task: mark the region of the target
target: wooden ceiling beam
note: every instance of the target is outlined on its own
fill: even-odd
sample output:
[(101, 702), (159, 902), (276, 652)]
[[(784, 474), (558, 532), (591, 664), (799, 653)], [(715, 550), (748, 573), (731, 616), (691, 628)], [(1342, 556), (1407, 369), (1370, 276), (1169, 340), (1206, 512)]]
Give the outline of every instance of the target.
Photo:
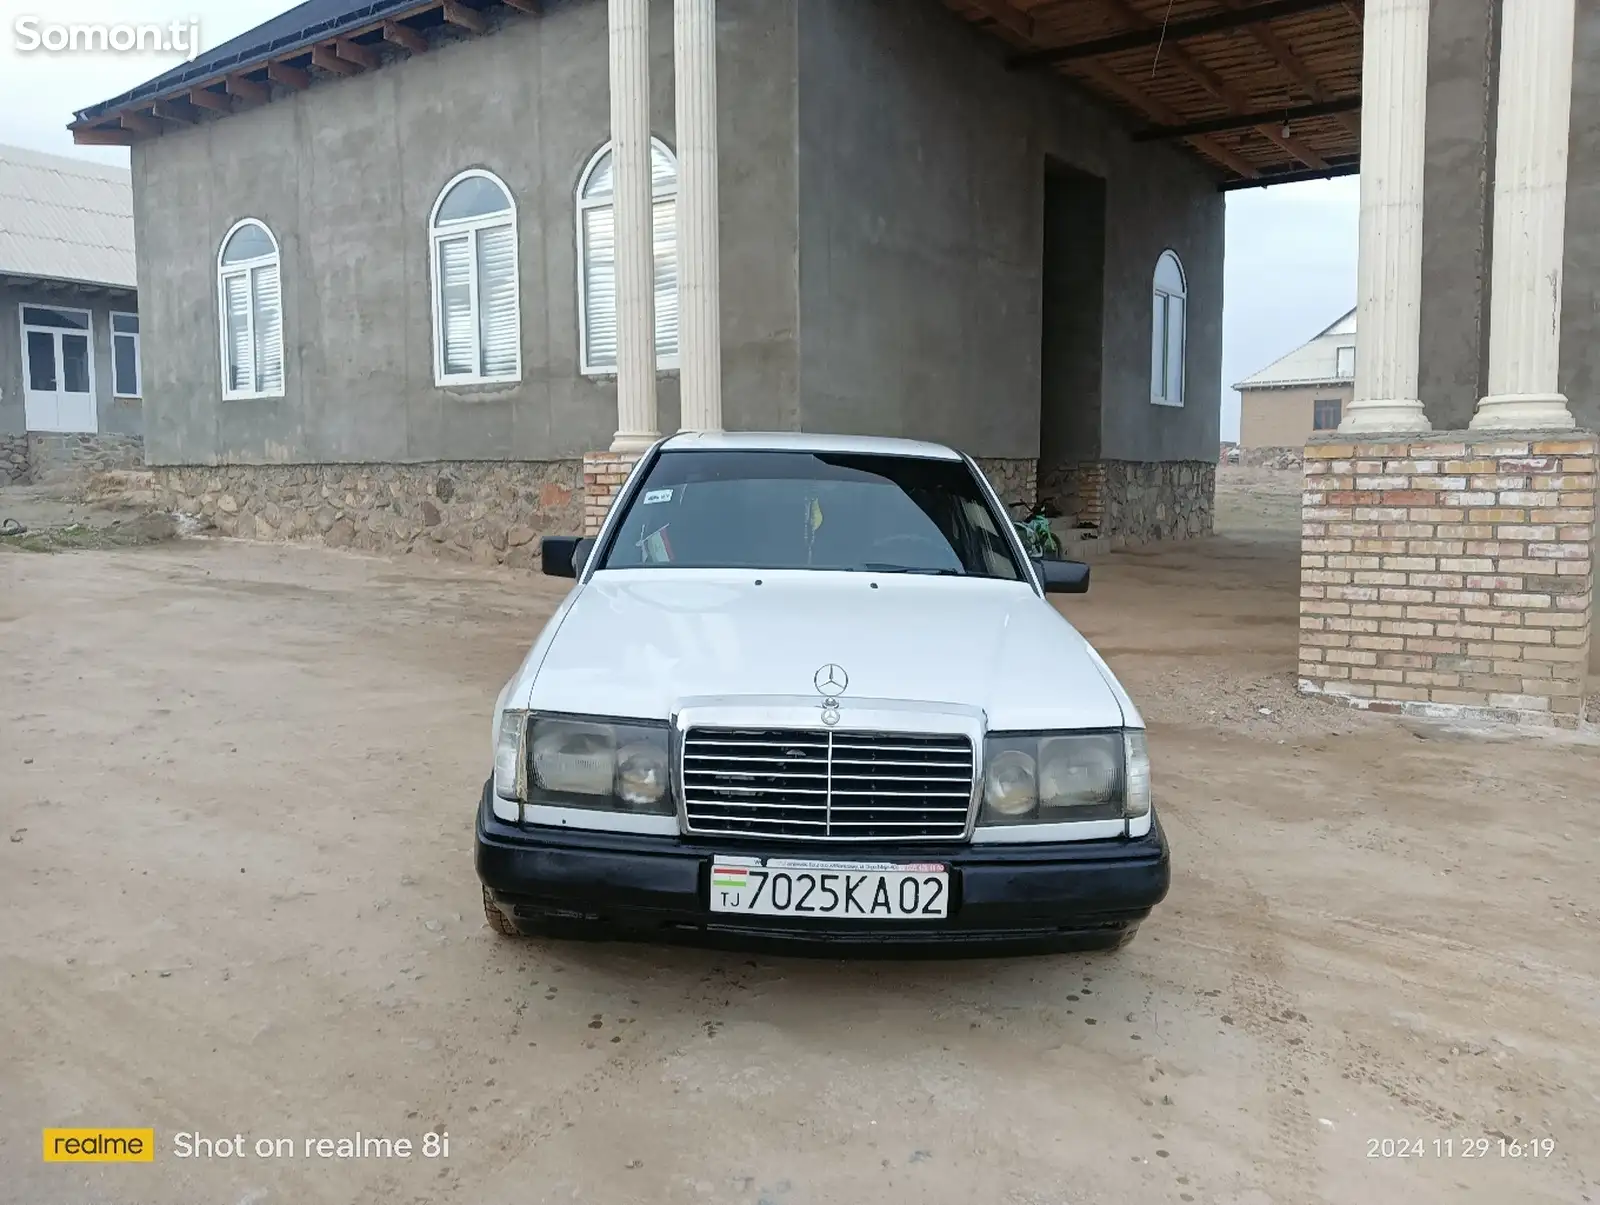
[(282, 62), (269, 62), (266, 67), (268, 78), (273, 82), (293, 90), (303, 90), (311, 85), (311, 76), (305, 71)]
[(1267, 122), (1284, 123), (1336, 115), (1359, 109), (1361, 101), (1359, 95), (1335, 101), (1290, 107), (1277, 110), (1260, 110), (1250, 113), (1186, 123), (1175, 126), (1154, 126), (1133, 134), (1134, 142), (1145, 142), (1187, 137), (1199, 134), (1220, 133), (1256, 127)]
[(74, 143), (78, 145), (93, 146), (131, 146), (136, 139), (134, 132), (124, 128), (98, 127), (82, 127), (72, 129)]
[(240, 75), (231, 75), (226, 78), (225, 86), (229, 95), (240, 99), (247, 103), (265, 103), (271, 99), (270, 85), (248, 79)]
[[(1313, 103), (1327, 103), (1331, 98), (1317, 78), (1281, 37), (1268, 25), (1258, 24), (1247, 27), (1251, 36), (1275, 61), (1283, 72), (1302, 89)], [(1360, 132), (1360, 116), (1350, 112), (1336, 114), (1341, 125), (1359, 138)], [(1237, 11), (1244, 7), (1245, 0), (1216, 0), (1225, 7)]]
[(970, 6), (983, 14), (1029, 47), (1036, 47), (1034, 18), (1016, 8), (1007, 0), (967, 0)]
[(355, 62), (339, 57), (331, 47), (317, 46), (311, 50), (311, 61), (314, 66), (341, 76), (350, 76), (360, 73), (363, 68)]
[(1161, 23), (1146, 21), (1144, 27), (1114, 35), (1049, 48), (1021, 56), (1013, 62), (1013, 66), (1028, 66), (1041, 63), (1059, 63), (1097, 57), (1157, 45), (1171, 45), (1183, 40), (1242, 28), (1254, 24), (1344, 5), (1351, 0), (1262, 0), (1245, 8)]
[(188, 97), (190, 103), (199, 107), (222, 113), (231, 113), (233, 109), (233, 103), (232, 98), (226, 95), (217, 93), (206, 87), (198, 87), (190, 90)]
[(487, 32), (487, 19), (477, 10), (469, 8), (455, 0), (442, 0), (442, 14), (446, 22), (468, 30), (475, 34), (481, 35)]
[(383, 63), (379, 53), (372, 47), (343, 38), (339, 38), (334, 41), (333, 48), (336, 54), (341, 58), (368, 69), (376, 69)]
[[(1235, 115), (1247, 113), (1251, 107), (1247, 99), (1214, 71), (1197, 60), (1179, 44), (1161, 45), (1159, 52), (1219, 101)], [(1324, 159), (1301, 141), (1283, 132), (1277, 121), (1254, 126), (1258, 131), (1285, 152), (1311, 169), (1326, 169), (1328, 165)], [(1158, 24), (1142, 14), (1126, 0), (1101, 0), (1102, 6), (1136, 31), (1160, 32)]]
[[(1149, 96), (1101, 64), (1085, 61), (1075, 65), (1075, 69), (1098, 88), (1118, 97), (1149, 120), (1164, 125), (1178, 125), (1182, 119), (1163, 103)], [(1196, 150), (1247, 179), (1254, 179), (1260, 175), (1259, 170), (1236, 152), (1208, 136), (1196, 135), (1186, 139)]]
[(429, 44), (426, 38), (416, 30), (392, 20), (386, 20), (383, 26), (383, 36), (386, 41), (401, 46), (413, 54), (422, 54), (428, 50)]
[(156, 117), (180, 124), (195, 124), (199, 119), (198, 110), (186, 100), (175, 98), (156, 100), (151, 107)]
[(153, 116), (138, 111), (131, 111), (120, 114), (120, 123), (124, 129), (143, 135), (159, 135), (163, 129), (162, 123)]

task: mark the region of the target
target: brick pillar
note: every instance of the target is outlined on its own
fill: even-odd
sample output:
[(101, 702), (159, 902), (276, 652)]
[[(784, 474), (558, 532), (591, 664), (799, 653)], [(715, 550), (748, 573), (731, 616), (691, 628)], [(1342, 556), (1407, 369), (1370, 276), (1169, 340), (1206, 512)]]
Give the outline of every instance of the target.
[(1584, 432), (1535, 435), (1470, 431), (1356, 440), (1334, 436), (1312, 442), (1306, 449), (1301, 584), (1299, 675), (1302, 692), (1341, 697), (1357, 707), (1425, 715), (1516, 720), (1573, 727), (1581, 715), (1593, 616), (1597, 436)]
[(583, 460), (583, 534), (587, 536), (597, 535), (617, 494), (641, 456), (638, 452), (601, 451), (585, 453)]

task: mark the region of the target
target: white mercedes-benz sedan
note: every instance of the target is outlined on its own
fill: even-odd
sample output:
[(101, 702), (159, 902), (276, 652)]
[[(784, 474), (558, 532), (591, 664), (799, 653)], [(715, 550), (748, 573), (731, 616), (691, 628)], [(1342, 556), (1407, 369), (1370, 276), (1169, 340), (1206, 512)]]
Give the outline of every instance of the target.
[(1169, 888), (1169, 851), (1154, 812), (1143, 719), (1103, 660), (1045, 596), (1086, 590), (1088, 565), (1031, 558), (1006, 508), (972, 459), (939, 445), (891, 439), (790, 434), (681, 434), (660, 441), (638, 461), (595, 538), (547, 537), (542, 546), (544, 572), (576, 583), (495, 701), (492, 770), (479, 803), (476, 846), (487, 920), (498, 932), (755, 939), (873, 948), (951, 943), (982, 947), (1113, 947), (1127, 941)]

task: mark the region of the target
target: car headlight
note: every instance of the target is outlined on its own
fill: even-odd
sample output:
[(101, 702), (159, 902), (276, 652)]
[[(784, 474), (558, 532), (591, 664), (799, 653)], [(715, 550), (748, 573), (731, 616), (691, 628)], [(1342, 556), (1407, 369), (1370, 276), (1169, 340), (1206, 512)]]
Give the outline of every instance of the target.
[(667, 726), (628, 721), (592, 721), (533, 715), (527, 742), (525, 803), (574, 808), (668, 815), (674, 810), (670, 795)]
[(994, 735), (986, 741), (984, 787), (978, 825), (1041, 824), (1136, 817), (1150, 809), (1150, 769), (1143, 731), (1129, 730), (1109, 733), (1069, 733), (1022, 736)]

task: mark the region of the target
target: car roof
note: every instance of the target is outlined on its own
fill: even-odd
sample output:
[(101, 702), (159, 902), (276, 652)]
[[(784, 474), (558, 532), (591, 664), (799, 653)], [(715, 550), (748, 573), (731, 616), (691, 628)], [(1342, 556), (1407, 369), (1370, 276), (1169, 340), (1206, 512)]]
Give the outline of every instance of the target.
[(958, 461), (961, 455), (945, 445), (899, 438), (793, 432), (706, 431), (702, 432), (681, 432), (668, 438), (663, 445), (664, 450), (747, 451), (789, 451), (886, 455)]

